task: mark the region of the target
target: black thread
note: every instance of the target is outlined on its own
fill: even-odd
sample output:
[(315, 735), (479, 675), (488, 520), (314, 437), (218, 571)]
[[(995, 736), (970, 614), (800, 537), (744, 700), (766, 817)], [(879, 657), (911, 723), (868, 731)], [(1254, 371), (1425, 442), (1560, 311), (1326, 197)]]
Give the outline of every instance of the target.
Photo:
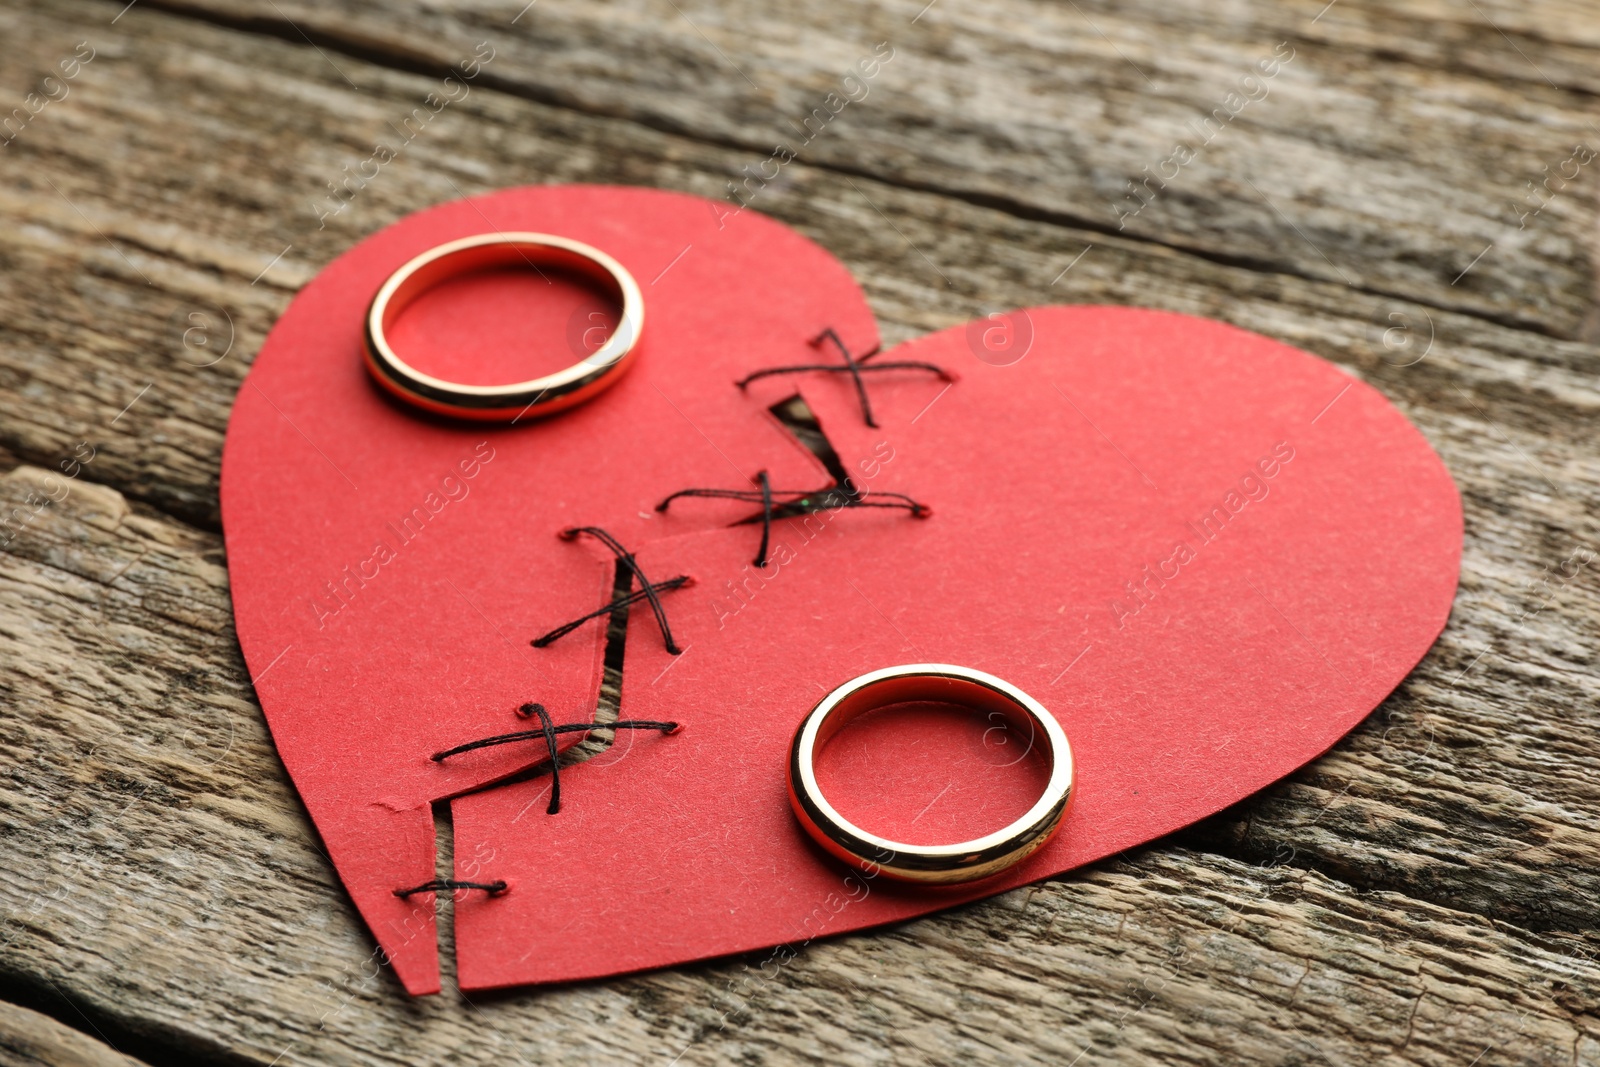
[[(613, 600), (601, 608), (572, 621), (530, 642), (533, 647), (540, 648), (546, 647), (558, 639), (572, 632), (589, 620), (608, 615), (614, 610), (634, 604), (648, 598), (644, 590), (635, 590), (627, 595)], [(671, 591), (689, 584), (691, 580), (688, 576), (678, 576), (651, 586), (656, 591)]]
[(879, 424), (875, 421), (862, 373), (872, 371), (915, 369), (929, 371), (946, 381), (954, 381), (954, 377), (948, 371), (932, 363), (920, 361), (892, 361), (865, 365), (882, 351), (878, 346), (858, 359), (852, 355), (834, 330), (830, 326), (807, 343), (815, 348), (830, 339), (844, 360), (844, 364), (807, 364), (768, 368), (756, 371), (735, 383), (742, 391), (753, 381), (769, 376), (807, 372), (847, 373), (852, 377), (867, 426), (877, 428)]
[(508, 885), (503, 879), (488, 883), (455, 880), (437, 879), (412, 888), (394, 890), (394, 895), (403, 899), (423, 892), (436, 893), (450, 890), (463, 889), (483, 890), (493, 897), (507, 891)]
[(754, 566), (761, 567), (766, 565), (769, 546), (773, 511), (772, 493), (768, 473), (764, 470), (758, 472), (757, 479), (761, 493), (762, 515), (762, 536), (754, 562)]
[(636, 603), (640, 597), (648, 601), (661, 630), (667, 651), (674, 656), (682, 654), (673, 637), (664, 608), (657, 594), (658, 590), (668, 590), (680, 588), (690, 582), (689, 576), (682, 576), (657, 584), (651, 583), (639, 567), (635, 559), (613, 535), (598, 527), (571, 527), (561, 531), (559, 535), (563, 540), (571, 541), (584, 534), (591, 536), (607, 547), (638, 581), (641, 587), (639, 591), (614, 600), (599, 610), (556, 629), (532, 642), (535, 647), (544, 647), (587, 621), (607, 614), (625, 604)]
[[(692, 488), (674, 492), (655, 506), (657, 513), (666, 512), (672, 501), (683, 497), (733, 500), (762, 504), (762, 513), (738, 520), (731, 525), (743, 525), (761, 521), (762, 538), (754, 566), (766, 566), (772, 520), (842, 508), (891, 508), (907, 510), (914, 518), (926, 518), (932, 514), (932, 508), (902, 493), (857, 490), (848, 482), (818, 490), (805, 491), (772, 489), (764, 470), (757, 475), (759, 488), (751, 490)], [(775, 504), (775, 497), (795, 498)], [(882, 500), (868, 500), (872, 497), (887, 498)]]
[(535, 704), (532, 709), (537, 713), (541, 726), (541, 732), (550, 755), (552, 784), (550, 801), (546, 813), (552, 815), (559, 813), (560, 803), (560, 788), (559, 765), (556, 740), (556, 731), (547, 710), (541, 705)]
[(551, 765), (552, 790), (547, 814), (558, 814), (560, 809), (559, 756), (556, 739), (558, 734), (588, 731), (598, 729), (657, 729), (665, 735), (677, 732), (681, 728), (679, 723), (637, 720), (619, 720), (607, 723), (597, 722), (573, 723), (555, 725), (543, 705), (529, 702), (519, 707), (518, 714), (525, 718), (537, 716), (540, 722), (540, 729), (513, 732), (473, 741), (433, 754), (430, 758), (435, 762), (441, 762), (450, 757), (474, 750), (527, 740), (543, 739), (547, 747)]
[[(795, 500), (775, 502), (773, 509), (774, 518), (782, 518), (835, 508), (864, 507), (906, 509), (913, 517), (922, 518), (931, 516), (933, 509), (906, 494), (880, 491), (854, 491), (850, 487), (830, 486), (819, 490), (770, 490), (772, 497), (791, 496)], [(681, 497), (725, 499), (756, 503), (762, 503), (761, 490), (691, 488), (674, 492), (655, 507), (658, 512), (666, 511), (670, 502)], [(743, 525), (760, 521), (760, 515), (753, 515), (732, 525)], [(868, 500), (876, 497), (893, 498), (885, 501)]]

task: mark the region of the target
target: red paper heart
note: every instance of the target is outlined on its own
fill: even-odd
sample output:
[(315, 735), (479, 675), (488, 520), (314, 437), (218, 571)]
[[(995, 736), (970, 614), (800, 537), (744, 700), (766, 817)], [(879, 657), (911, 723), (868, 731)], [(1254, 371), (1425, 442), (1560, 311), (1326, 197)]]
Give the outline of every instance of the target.
[[(729, 381), (760, 366), (817, 361), (805, 340), (832, 324), (855, 353), (871, 350), (874, 329), (853, 282), (818, 248), (750, 212), (728, 220), (702, 201), (630, 189), (525, 189), (422, 213), (362, 244), (309, 285), (274, 331), (239, 399), (225, 454), (223, 503), (240, 636), (278, 745), (345, 883), (411, 993), (438, 988), (431, 905), (392, 894), (432, 877), (431, 799), (458, 794), (541, 759), (537, 744), (482, 750), (438, 766), (429, 752), (525, 726), (512, 709), (538, 699), (562, 722), (589, 719), (598, 680), (599, 620), (548, 649), (529, 650), (528, 637), (600, 606), (610, 591), (610, 561), (553, 534), (589, 522), (618, 532), (654, 580), (690, 573), (697, 584), (664, 596), (684, 656), (669, 657), (649, 616), (635, 612), (626, 649), (623, 718), (684, 721), (678, 737), (620, 733), (612, 750), (563, 774), (570, 796), (560, 816), (545, 816), (546, 778), (455, 799), (456, 877), (510, 882), (501, 896), (463, 894), (457, 905), (458, 968), (464, 989), (598, 976), (858, 929), (999, 891), (1148, 840), (1218, 810), (1321, 753), (1390, 691), (1441, 630), (1454, 589), (1462, 535), (1459, 502), (1448, 475), (1416, 430), (1375, 392), (1300, 351), (1206, 320), (1124, 309), (1038, 309), (1015, 321), (1032, 340), (1018, 362), (950, 330), (879, 358), (930, 360), (963, 372), (953, 387), (916, 373), (868, 376), (882, 430), (868, 430), (844, 376), (808, 375), (802, 389), (846, 463), (869, 489), (902, 491), (935, 505), (932, 519), (859, 509), (776, 524), (772, 565), (753, 575), (754, 527), (718, 528), (749, 509), (701, 502), (654, 518), (653, 503), (684, 486), (737, 486), (762, 467), (784, 488), (823, 484), (823, 473), (765, 413), (793, 387), (771, 378), (742, 395)], [(1078, 799), (1059, 840), (1015, 871), (976, 886), (928, 892), (854, 879), (810, 846), (787, 811), (782, 756), (796, 724), (823, 691), (864, 670), (915, 660), (956, 662), (1002, 675), (1049, 705), (1069, 732), (1079, 764)], [(585, 407), (529, 429), (465, 430), (421, 419), (382, 400), (359, 369), (360, 312), (387, 272), (430, 244), (486, 229), (548, 230), (592, 243), (620, 258), (646, 285), (646, 349), (625, 382)], [(1027, 740), (953, 718), (887, 716), (841, 735), (828, 783), (840, 804), (894, 837), (988, 830), (1028, 799)], [(370, 557), (370, 541), (486, 439), (494, 457), (435, 515), (335, 612), (313, 609), (307, 589)], [(1203, 542), (1186, 526), (1216, 505), (1221, 536)], [(463, 309), (463, 327), (496, 330)]]
[[(437, 207), (390, 226), (337, 259), (299, 294), (268, 337), (236, 401), (223, 457), (222, 504), (238, 636), (279, 751), (350, 894), (410, 993), (434, 992), (439, 986), (433, 899), (393, 895), (434, 878), (432, 801), (481, 786), (540, 759), (528, 746), (489, 750), (440, 764), (428, 755), (465, 741), (526, 727), (514, 709), (536, 699), (565, 723), (593, 719), (604, 628), (599, 622), (546, 649), (530, 649), (528, 640), (609, 600), (614, 564), (593, 546), (556, 539), (565, 525), (601, 524), (632, 546), (662, 531), (701, 529), (696, 516), (656, 515), (652, 506), (672, 490), (691, 485), (747, 485), (760, 468), (784, 484), (823, 485), (823, 467), (765, 410), (730, 384), (755, 366), (816, 361), (808, 341), (830, 326), (859, 352), (876, 344), (876, 327), (858, 287), (837, 260), (789, 229), (748, 211), (734, 216), (699, 198), (639, 189), (567, 186), (518, 189)], [(506, 429), (446, 423), (392, 403), (369, 382), (359, 354), (364, 311), (382, 281), (409, 258), (446, 240), (494, 231), (551, 232), (600, 247), (628, 267), (644, 290), (646, 321), (634, 368), (602, 398), (552, 419)], [(425, 299), (397, 325), (397, 345), (451, 337), (458, 350), (416, 353), (424, 369), (484, 365), (483, 380), (527, 377), (532, 322), (556, 336), (529, 361), (561, 361), (590, 326), (590, 309), (577, 289), (499, 274), (451, 282), (447, 299)], [(585, 769), (571, 774), (592, 782), (605, 774)]]

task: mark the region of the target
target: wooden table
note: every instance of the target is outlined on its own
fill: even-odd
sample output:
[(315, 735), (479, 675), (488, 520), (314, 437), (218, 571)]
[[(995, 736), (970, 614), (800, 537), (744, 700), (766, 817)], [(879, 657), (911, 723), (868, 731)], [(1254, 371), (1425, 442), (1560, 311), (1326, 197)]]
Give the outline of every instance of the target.
[[(0, 501), (20, 510), (0, 560), (1, 829), (0, 1060), (6, 1063), (945, 1063), (1600, 1064), (1600, 704), (1592, 661), (1600, 626), (1596, 579), (1596, 197), (1600, 178), (1600, 4), (1578, 0), (1127, 0), (888, 0), (849, 2), (291, 0), (4, 0), (0, 15)], [(863, 282), (890, 343), (1000, 308), (1050, 302), (1127, 303), (1213, 316), (1317, 352), (1382, 390), (1425, 432), (1464, 492), (1467, 532), (1461, 591), (1443, 639), (1395, 694), (1327, 757), (1217, 818), (1110, 862), (927, 920), (813, 945), (772, 976), (737, 958), (571, 988), (477, 997), (404, 998), (345, 899), (275, 755), (233, 636), (217, 501), (219, 453), (232, 399), (265, 333), (299, 287), (352, 242), (425, 205), (510, 184), (577, 181), (632, 183), (717, 196), (795, 132), (881, 41), (894, 56), (753, 202), (839, 255)], [(427, 99), (485, 41), (494, 53), (466, 94), (435, 110)], [(344, 185), (382, 141), (402, 148), (369, 179)], [(1175, 142), (1205, 133), (1194, 158), (1171, 163)], [(66, 499), (38, 505), (64, 464)], [(1242, 79), (1276, 54), (1275, 74)]]

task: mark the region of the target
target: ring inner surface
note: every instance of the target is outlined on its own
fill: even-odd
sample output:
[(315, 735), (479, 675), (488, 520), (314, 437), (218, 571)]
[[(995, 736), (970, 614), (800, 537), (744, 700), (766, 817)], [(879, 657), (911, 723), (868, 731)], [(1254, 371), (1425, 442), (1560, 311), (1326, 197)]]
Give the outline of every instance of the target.
[(623, 294), (617, 279), (597, 262), (570, 250), (546, 245), (521, 242), (507, 242), (460, 249), (424, 264), (413, 271), (393, 292), (380, 319), (385, 335), (404, 311), (420, 294), (449, 279), (474, 272), (507, 267), (548, 266), (565, 273), (574, 274), (599, 284), (606, 298), (620, 308), (623, 303)]
[[(819, 724), (813, 754), (814, 761), (831, 738), (848, 723), (865, 712), (892, 705), (920, 701), (936, 702), (962, 706), (982, 713), (998, 713), (1014, 725), (1030, 726), (1034, 723), (1029, 712), (1003, 693), (968, 679), (925, 675), (888, 678), (870, 684), (842, 698)], [(1039, 731), (1045, 754), (1053, 763), (1054, 755), (1043, 732)]]
[(631, 348), (618, 331), (632, 332), (624, 323), (627, 288), (598, 261), (556, 246), (514, 241), (461, 248), (416, 266), (394, 280), (393, 289), (378, 310), (377, 330), (387, 350), (386, 360), (413, 389), (505, 391), (563, 389), (587, 375), (601, 374)]
[[(880, 680), (846, 695), (818, 722), (811, 753), (812, 773), (821, 798), (836, 814), (861, 831), (913, 848), (939, 847), (981, 838), (1010, 824), (1034, 806), (1047, 788), (1056, 760), (1049, 737), (1028, 711), (1005, 694), (978, 682), (950, 677), (904, 676)], [(867, 732), (840, 739), (839, 733), (858, 720)]]

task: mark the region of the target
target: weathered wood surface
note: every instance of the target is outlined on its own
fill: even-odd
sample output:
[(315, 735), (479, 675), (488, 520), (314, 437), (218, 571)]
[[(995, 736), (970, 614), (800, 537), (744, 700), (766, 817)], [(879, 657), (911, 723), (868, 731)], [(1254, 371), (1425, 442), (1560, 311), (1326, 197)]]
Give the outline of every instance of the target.
[[(1558, 172), (1579, 142), (1599, 150), (1600, 5), (1558, 2), (1129, 4), (707, 4), (182, 2), (62, 0), (45, 11), (7, 0), (0, 12), (0, 117), (87, 39), (95, 57), (0, 150), (0, 500), (31, 515), (0, 554), (0, 830), (5, 881), (0, 958), (0, 1057), (115, 1063), (113, 1048), (152, 1063), (619, 1062), (883, 1062), (1600, 1063), (1600, 689), (1590, 665), (1600, 628), (1595, 576), (1596, 452), (1596, 160), (1519, 228), (1527, 180)], [(896, 929), (813, 945), (774, 974), (737, 959), (568, 989), (408, 1002), (380, 968), (277, 762), (233, 639), (216, 505), (218, 455), (229, 407), (253, 352), (296, 288), (353, 240), (423, 205), (488, 188), (537, 181), (625, 181), (715, 195), (770, 152), (880, 40), (896, 57), (751, 204), (813, 235), (857, 272), (891, 342), (998, 308), (1051, 301), (1128, 303), (1213, 315), (1321, 353), (1384, 390), (1420, 426), (1459, 480), (1468, 513), (1462, 590), (1444, 638), (1409, 680), (1350, 739), (1285, 783), (1192, 830), (1089, 871)], [(1295, 56), (1123, 230), (1113, 206), (1121, 191), (1283, 40)], [(497, 51), (479, 79), (321, 229), (315, 205), (483, 39)], [(96, 450), (58, 503), (37, 502), (81, 441)]]
[(138, 1062), (120, 1054), (102, 1042), (42, 1014), (0, 1001), (0, 1063), (8, 1067), (138, 1067)]

